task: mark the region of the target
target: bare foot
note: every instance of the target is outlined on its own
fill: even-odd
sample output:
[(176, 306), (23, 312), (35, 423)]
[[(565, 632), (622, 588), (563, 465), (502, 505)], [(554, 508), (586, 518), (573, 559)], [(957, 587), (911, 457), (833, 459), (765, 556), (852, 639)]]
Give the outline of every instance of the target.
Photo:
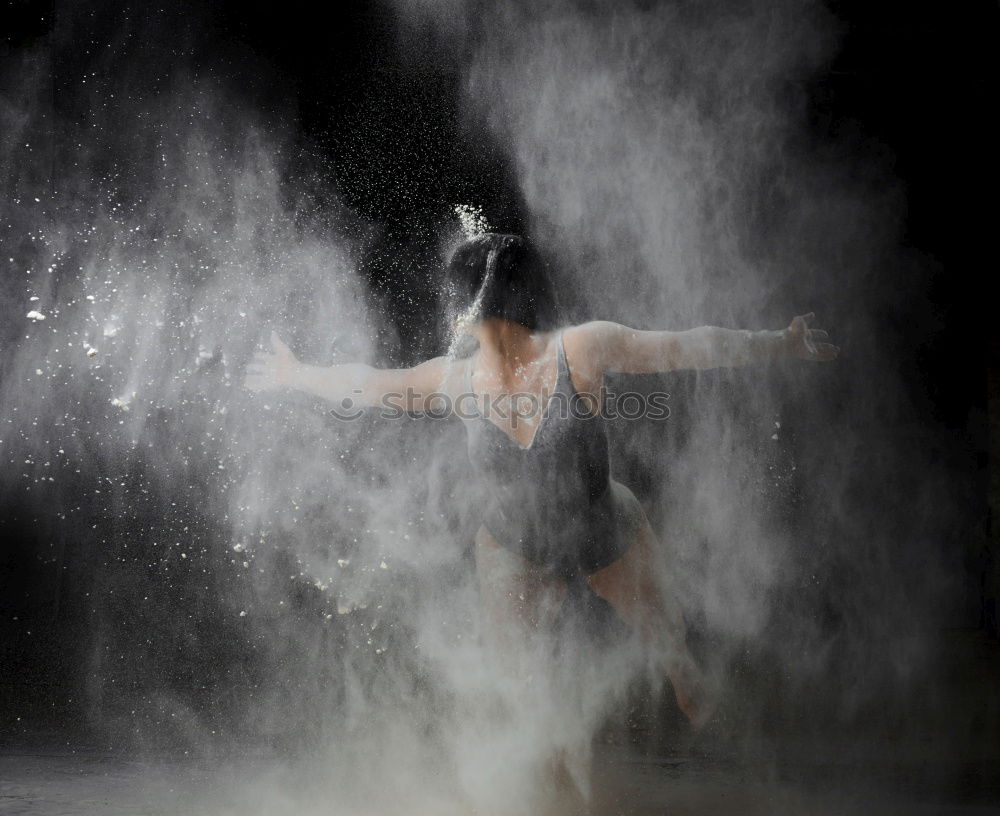
[(687, 717), (694, 728), (699, 729), (709, 721), (714, 713), (717, 705), (717, 696), (709, 691), (705, 677), (688, 654), (684, 654), (679, 661), (677, 668), (668, 674), (673, 686), (677, 705)]
[(549, 783), (548, 800), (542, 808), (543, 812), (552, 816), (565, 816), (569, 814), (576, 816), (583, 816), (589, 812), (589, 790), (581, 789), (581, 782), (584, 788), (589, 788), (588, 778), (579, 778), (580, 773), (589, 778), (589, 754), (585, 756), (559, 749), (546, 764), (546, 775)]

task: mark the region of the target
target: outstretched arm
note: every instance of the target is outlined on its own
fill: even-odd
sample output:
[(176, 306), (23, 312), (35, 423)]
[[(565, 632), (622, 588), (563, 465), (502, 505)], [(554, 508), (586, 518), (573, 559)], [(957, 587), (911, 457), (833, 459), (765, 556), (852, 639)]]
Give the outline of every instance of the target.
[(351, 363), (324, 367), (305, 364), (299, 361), (276, 333), (272, 332), (271, 339), (272, 353), (258, 352), (247, 369), (245, 384), (252, 391), (263, 391), (289, 388), (317, 396), (332, 402), (338, 402), (349, 399), (357, 406), (376, 406), (388, 397), (394, 406), (413, 413), (423, 410), (425, 398), (443, 390), (447, 371), (445, 358), (437, 357), (409, 369), (378, 369), (362, 363)]
[(610, 322), (592, 322), (578, 327), (591, 358), (604, 372), (650, 373), (681, 369), (705, 369), (740, 366), (783, 357), (795, 357), (808, 360), (823, 361), (835, 359), (840, 349), (827, 342), (827, 332), (807, 327), (815, 314), (794, 317), (788, 329), (773, 331), (755, 331), (733, 330), (708, 326), (682, 331), (641, 331)]

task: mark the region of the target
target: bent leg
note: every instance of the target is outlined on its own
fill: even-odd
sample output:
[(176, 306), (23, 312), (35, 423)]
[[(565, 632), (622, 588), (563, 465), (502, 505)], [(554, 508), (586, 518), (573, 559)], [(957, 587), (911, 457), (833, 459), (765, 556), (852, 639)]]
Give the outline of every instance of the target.
[(589, 576), (588, 583), (593, 591), (612, 606), (623, 620), (636, 628), (644, 639), (653, 647), (665, 647), (668, 654), (667, 673), (674, 688), (678, 705), (695, 727), (702, 726), (713, 712), (702, 675), (687, 649), (685, 623), (677, 601), (661, 586), (653, 556), (658, 542), (644, 513), (633, 543), (618, 560)]

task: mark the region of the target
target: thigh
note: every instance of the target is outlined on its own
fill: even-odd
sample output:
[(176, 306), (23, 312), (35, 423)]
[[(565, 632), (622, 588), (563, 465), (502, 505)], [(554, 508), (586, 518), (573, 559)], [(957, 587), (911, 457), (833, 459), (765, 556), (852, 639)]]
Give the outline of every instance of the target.
[(624, 612), (627, 608), (649, 597), (657, 585), (654, 557), (655, 536), (644, 515), (637, 529), (621, 533), (629, 538), (623, 545), (624, 551), (615, 561), (590, 575), (587, 580), (594, 592)]
[(593, 591), (612, 606), (625, 621), (643, 630), (649, 629), (648, 634), (660, 633), (672, 640), (683, 640), (684, 632), (683, 619), (674, 597), (667, 587), (667, 577), (659, 558), (659, 543), (645, 514), (639, 506), (634, 524), (621, 534), (628, 536), (623, 554), (615, 561), (588, 577), (588, 583)]

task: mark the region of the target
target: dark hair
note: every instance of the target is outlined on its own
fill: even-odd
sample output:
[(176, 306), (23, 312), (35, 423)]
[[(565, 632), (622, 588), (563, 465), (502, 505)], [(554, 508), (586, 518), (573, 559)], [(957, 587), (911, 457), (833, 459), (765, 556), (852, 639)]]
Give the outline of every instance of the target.
[(467, 239), (453, 253), (447, 265), (446, 287), (452, 313), (458, 315), (467, 313), (469, 309), (475, 308), (472, 319), (479, 321), (493, 317), (515, 322), (533, 330), (554, 327), (558, 316), (548, 266), (536, 249), (525, 238), (510, 234), (486, 233)]

